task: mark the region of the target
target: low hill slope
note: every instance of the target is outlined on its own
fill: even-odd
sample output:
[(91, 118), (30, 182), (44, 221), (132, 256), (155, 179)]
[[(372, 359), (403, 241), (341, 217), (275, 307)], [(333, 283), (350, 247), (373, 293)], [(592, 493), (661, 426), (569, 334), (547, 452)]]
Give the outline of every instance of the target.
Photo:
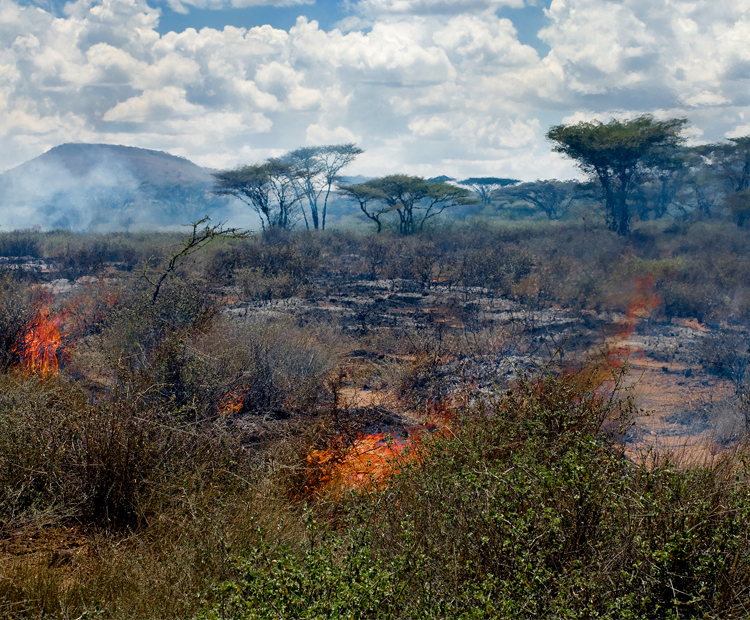
[(3, 229), (24, 228), (39, 226), (45, 229), (62, 228), (79, 231), (144, 230), (175, 228), (209, 215), (214, 219), (231, 219), (233, 204), (225, 198), (211, 194), (213, 183), (211, 171), (187, 160), (164, 152), (116, 145), (75, 143), (57, 146), (40, 156), (0, 175), (0, 225)]

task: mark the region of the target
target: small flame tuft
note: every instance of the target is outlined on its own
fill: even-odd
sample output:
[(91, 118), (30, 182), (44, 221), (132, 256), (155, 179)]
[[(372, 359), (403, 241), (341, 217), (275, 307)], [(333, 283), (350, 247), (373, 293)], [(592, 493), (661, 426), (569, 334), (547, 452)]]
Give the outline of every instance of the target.
[(58, 362), (57, 351), (63, 341), (59, 330), (65, 317), (61, 315), (51, 315), (48, 305), (41, 305), (38, 310), (36, 315), (27, 326), (20, 343), (16, 345), (15, 350), (21, 358), (21, 367), (25, 373), (38, 373), (44, 376), (54, 376), (58, 374)]
[(616, 367), (621, 366), (624, 359), (641, 350), (627, 345), (627, 340), (634, 332), (640, 320), (649, 316), (661, 301), (654, 291), (655, 279), (652, 274), (641, 278), (636, 278), (635, 282), (636, 292), (635, 296), (627, 306), (625, 319), (621, 322), (621, 327), (614, 343), (611, 343), (608, 353), (608, 357), (612, 365)]
[(248, 386), (242, 389), (236, 389), (230, 392), (222, 399), (218, 401), (219, 409), (218, 415), (225, 417), (231, 415), (239, 413), (244, 404), (245, 396), (249, 390)]
[(384, 484), (388, 477), (399, 469), (400, 458), (407, 445), (407, 441), (396, 439), (391, 435), (382, 433), (359, 436), (349, 448), (342, 446), (340, 440), (336, 440), (324, 450), (311, 450), (306, 458), (308, 469), (315, 473), (308, 482), (306, 493), (310, 496), (329, 490), (335, 495), (344, 490), (352, 490), (369, 484), (380, 485)]

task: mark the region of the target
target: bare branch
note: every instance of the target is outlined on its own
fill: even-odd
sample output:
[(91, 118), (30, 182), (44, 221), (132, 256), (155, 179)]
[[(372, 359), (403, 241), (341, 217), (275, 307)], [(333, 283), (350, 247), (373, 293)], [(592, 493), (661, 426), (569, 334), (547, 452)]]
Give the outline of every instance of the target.
[(224, 224), (209, 225), (210, 217), (206, 216), (200, 220), (191, 224), (192, 230), (189, 236), (182, 242), (180, 250), (172, 255), (165, 269), (154, 282), (149, 276), (147, 264), (141, 277), (155, 287), (151, 303), (155, 303), (165, 280), (173, 275), (177, 268), (191, 255), (206, 246), (214, 239), (219, 237), (236, 239), (249, 237), (253, 232), (235, 228), (224, 228)]

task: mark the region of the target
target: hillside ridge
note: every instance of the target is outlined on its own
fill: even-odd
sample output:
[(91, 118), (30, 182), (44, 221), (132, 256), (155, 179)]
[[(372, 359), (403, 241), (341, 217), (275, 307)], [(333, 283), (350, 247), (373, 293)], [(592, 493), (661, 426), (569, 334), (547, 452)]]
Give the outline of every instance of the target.
[(213, 170), (198, 165), (185, 158), (162, 151), (114, 144), (72, 142), (55, 146), (44, 153), (0, 175), (0, 227), (5, 228), (28, 228), (38, 226), (44, 229), (61, 228), (77, 231), (106, 231), (175, 228), (208, 215), (224, 220), (231, 216), (230, 200), (213, 195)]

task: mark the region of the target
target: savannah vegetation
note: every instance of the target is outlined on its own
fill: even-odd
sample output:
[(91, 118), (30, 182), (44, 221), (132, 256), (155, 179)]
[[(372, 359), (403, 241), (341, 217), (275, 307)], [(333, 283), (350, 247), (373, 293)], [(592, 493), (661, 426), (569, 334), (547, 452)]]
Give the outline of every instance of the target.
[[(264, 231), (251, 235), (204, 220), (178, 234), (86, 234), (22, 231), (0, 232), (0, 457), (0, 615), (22, 618), (738, 618), (748, 617), (750, 594), (750, 492), (745, 439), (738, 437), (708, 461), (687, 462), (672, 453), (625, 454), (625, 439), (638, 413), (626, 388), (627, 369), (583, 342), (552, 342), (545, 363), (523, 367), (484, 390), (460, 371), (460, 361), (493, 349), (520, 360), (537, 346), (541, 334), (528, 317), (532, 311), (568, 309), (586, 316), (626, 311), (635, 282), (648, 280), (659, 300), (648, 321), (696, 319), (713, 329), (702, 350), (705, 369), (732, 381), (742, 408), (749, 350), (731, 336), (750, 320), (750, 240), (743, 214), (747, 146), (742, 140), (690, 149), (677, 141), (681, 120), (662, 125), (645, 116), (634, 121), (552, 128), (550, 138), (571, 141), (590, 183), (488, 179), (462, 183), (397, 175), (341, 186), (330, 180), (331, 152), (306, 152), (226, 173), (220, 191), (239, 191), (264, 219)], [(340, 475), (356, 445), (385, 428), (390, 461), (362, 470), (352, 485)], [(496, 323), (487, 308), (506, 299), (523, 308), (512, 328)], [(30, 362), (40, 327), (59, 334), (59, 342)], [(361, 228), (332, 225), (333, 206), (361, 214)], [(376, 390), (390, 399), (362, 406), (350, 394)], [(630, 150), (608, 150), (624, 136)], [(489, 201), (480, 192), (495, 181)]]

